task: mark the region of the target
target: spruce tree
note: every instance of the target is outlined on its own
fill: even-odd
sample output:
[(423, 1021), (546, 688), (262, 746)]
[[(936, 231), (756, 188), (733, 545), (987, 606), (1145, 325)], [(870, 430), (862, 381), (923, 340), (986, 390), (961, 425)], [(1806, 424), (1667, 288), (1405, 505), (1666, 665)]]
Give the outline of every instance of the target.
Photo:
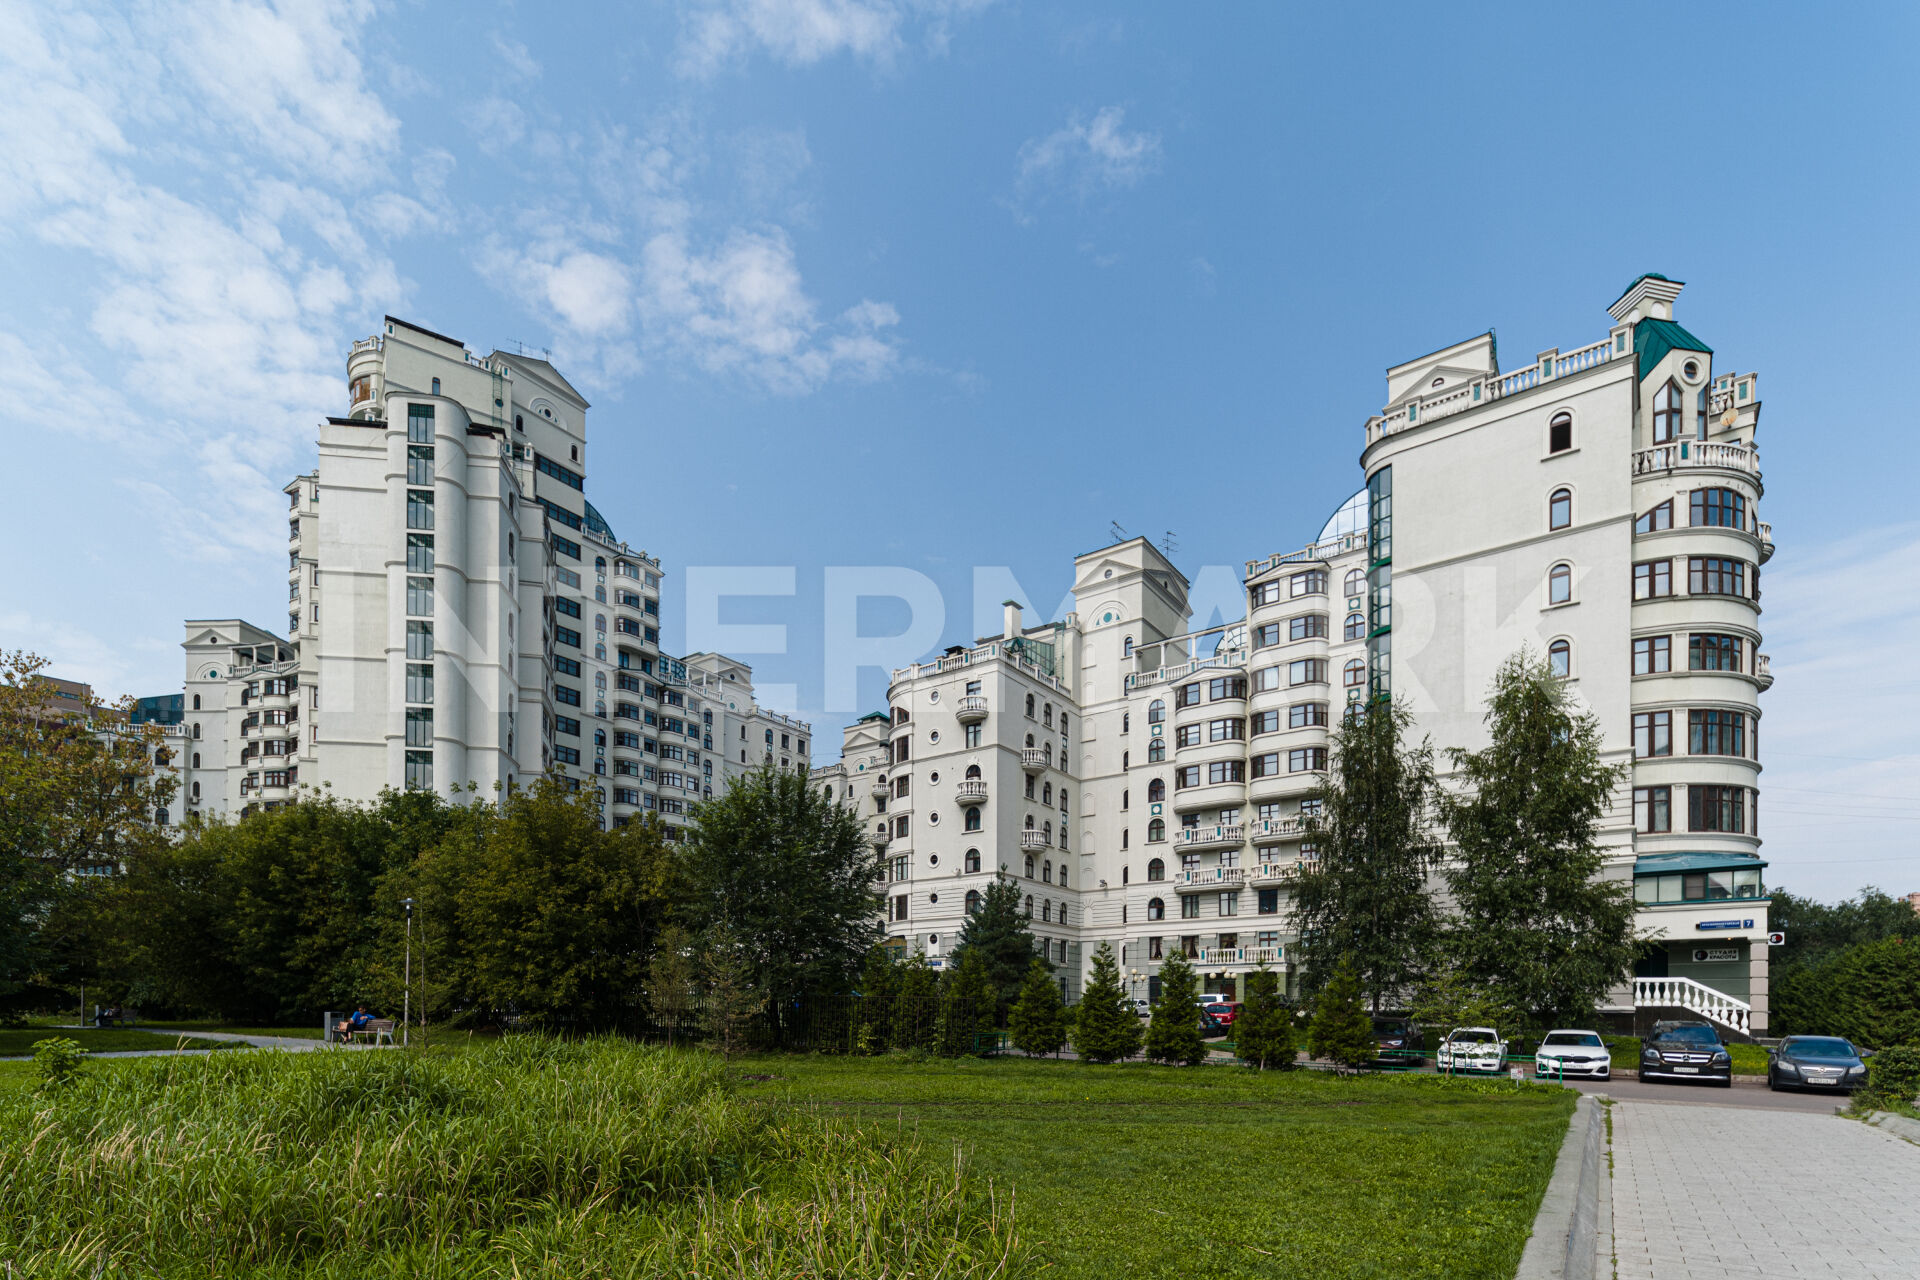
[(882, 1052), (889, 1044), (894, 1009), (902, 982), (902, 967), (885, 946), (875, 946), (869, 953), (862, 972), (856, 1021), (854, 1032), (856, 1048), (863, 1053)]
[(1245, 1001), (1233, 1027), (1237, 1057), (1259, 1069), (1292, 1067), (1297, 1057), (1297, 1041), (1292, 1012), (1279, 995), (1279, 976), (1263, 961), (1255, 972), (1247, 976)]
[(1206, 1048), (1200, 1029), (1201, 1010), (1196, 976), (1183, 951), (1175, 950), (1166, 958), (1160, 970), (1160, 998), (1153, 1005), (1145, 1042), (1147, 1057), (1170, 1065), (1194, 1065), (1206, 1058)]
[(1014, 1046), (1029, 1056), (1054, 1055), (1065, 1045), (1067, 1017), (1058, 985), (1045, 962), (1035, 955), (1017, 998), (1010, 1012), (1009, 1026)]
[(1524, 650), (1505, 661), (1496, 674), (1486, 716), (1490, 742), (1484, 750), (1450, 752), (1462, 790), (1440, 796), (1440, 808), (1456, 852), (1446, 875), (1456, 908), (1446, 941), (1449, 955), (1469, 983), (1499, 991), (1537, 1027), (1584, 1025), (1607, 990), (1624, 981), (1636, 956), (1629, 882), (1600, 878), (1605, 856), (1597, 838), (1598, 821), (1608, 812), (1625, 768), (1602, 762), (1598, 720), (1575, 707), (1564, 682)]
[[(955, 957), (971, 949), (981, 951), (994, 993), (993, 1026), (1002, 1025), (1037, 954), (1035, 940), (1018, 885), (1011, 878), (996, 876), (983, 892), (978, 909), (968, 916), (960, 930)], [(1052, 966), (1041, 956), (1039, 961), (1051, 971)]]
[(935, 1050), (943, 1056), (956, 1057), (980, 1052), (982, 1033), (991, 1032), (995, 997), (982, 949), (975, 948), (960, 952), (957, 962), (942, 976)]
[(1359, 980), (1351, 965), (1343, 961), (1319, 994), (1310, 1033), (1310, 1053), (1313, 1057), (1332, 1061), (1339, 1068), (1352, 1070), (1365, 1066), (1377, 1055), (1377, 1043), (1373, 1035), (1371, 1021), (1362, 1006)]
[(891, 1047), (898, 1050), (924, 1049), (931, 1046), (937, 1018), (939, 998), (939, 975), (930, 965), (923, 950), (917, 948), (911, 958), (901, 966), (899, 991), (894, 1000), (890, 1039)]
[(1117, 964), (1110, 944), (1103, 941), (1092, 957), (1092, 969), (1074, 1018), (1073, 1046), (1080, 1058), (1090, 1062), (1109, 1063), (1131, 1057), (1140, 1050), (1141, 1028), (1119, 979)]
[(1434, 782), (1433, 749), (1424, 741), (1412, 748), (1403, 741), (1412, 719), (1403, 706), (1386, 700), (1355, 706), (1331, 735), (1331, 767), (1315, 797), (1321, 811), (1308, 820), (1306, 833), (1320, 855), (1298, 874), (1292, 892), (1296, 926), (1305, 941), (1303, 978), (1310, 990), (1323, 985), (1342, 956), (1352, 963), (1377, 1014), (1383, 999), (1411, 988), (1422, 975), (1437, 935), (1437, 916), (1427, 881), (1440, 851), (1431, 829)]

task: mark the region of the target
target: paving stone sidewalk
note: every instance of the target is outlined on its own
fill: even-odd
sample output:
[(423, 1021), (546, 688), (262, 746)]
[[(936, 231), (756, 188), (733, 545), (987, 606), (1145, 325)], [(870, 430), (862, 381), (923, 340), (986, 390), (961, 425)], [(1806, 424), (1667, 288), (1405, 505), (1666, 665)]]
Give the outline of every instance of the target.
[[(1864, 1124), (1834, 1116), (1775, 1110), (1623, 1101), (1612, 1107), (1612, 1221), (1618, 1280), (1727, 1280), (1752, 1277), (1831, 1277), (1849, 1280), (1914, 1280), (1920, 1267), (1920, 1147)], [(1603, 1241), (1599, 1275), (1609, 1274)]]

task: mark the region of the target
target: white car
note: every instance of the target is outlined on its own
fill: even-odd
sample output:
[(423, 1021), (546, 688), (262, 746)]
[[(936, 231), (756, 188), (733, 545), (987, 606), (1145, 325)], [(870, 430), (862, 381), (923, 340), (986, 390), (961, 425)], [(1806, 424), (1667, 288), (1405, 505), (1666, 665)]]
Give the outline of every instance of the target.
[(1498, 1074), (1503, 1071), (1506, 1042), (1494, 1028), (1470, 1027), (1454, 1029), (1441, 1041), (1436, 1052), (1436, 1070), (1442, 1073), (1479, 1072)]
[(1587, 1078), (1603, 1080), (1610, 1079), (1611, 1055), (1601, 1036), (1591, 1030), (1557, 1029), (1548, 1032), (1536, 1051), (1534, 1073), (1536, 1078)]

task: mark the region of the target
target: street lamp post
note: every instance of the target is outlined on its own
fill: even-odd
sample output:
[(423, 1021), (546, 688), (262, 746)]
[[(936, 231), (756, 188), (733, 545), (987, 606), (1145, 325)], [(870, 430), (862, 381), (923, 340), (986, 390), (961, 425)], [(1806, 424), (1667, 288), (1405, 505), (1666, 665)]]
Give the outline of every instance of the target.
[(414, 900), (411, 896), (402, 900), (406, 913), (406, 938), (403, 986), (403, 1029), (402, 1044), (405, 1048), (410, 1042), (411, 949), (412, 919)]

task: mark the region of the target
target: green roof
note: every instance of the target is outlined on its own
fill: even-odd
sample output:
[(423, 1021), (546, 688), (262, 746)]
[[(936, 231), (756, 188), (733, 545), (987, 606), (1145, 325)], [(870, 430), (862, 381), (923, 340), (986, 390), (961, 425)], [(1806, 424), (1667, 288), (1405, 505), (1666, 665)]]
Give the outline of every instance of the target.
[(891, 721), (891, 716), (889, 713), (876, 711), (863, 715), (858, 718), (858, 722), (863, 722), (876, 720), (885, 721)]
[(1638, 360), (1638, 376), (1644, 379), (1652, 368), (1669, 352), (1675, 350), (1693, 351), (1711, 355), (1713, 350), (1676, 322), (1654, 318), (1639, 320), (1634, 327), (1634, 345)]
[(1644, 855), (1636, 858), (1635, 875), (1645, 875), (1716, 869), (1763, 867), (1767, 864), (1756, 855), (1733, 852), (1676, 852)]

